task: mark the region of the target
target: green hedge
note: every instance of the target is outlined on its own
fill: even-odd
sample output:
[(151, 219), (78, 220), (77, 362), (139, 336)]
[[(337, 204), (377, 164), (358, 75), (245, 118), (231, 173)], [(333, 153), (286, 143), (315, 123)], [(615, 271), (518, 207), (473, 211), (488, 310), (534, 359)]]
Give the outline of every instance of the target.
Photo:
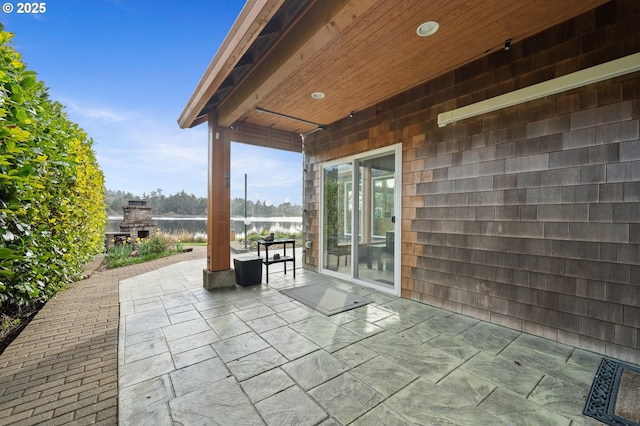
[(5, 32), (0, 23), (0, 308), (6, 308), (10, 305), (24, 305), (35, 299), (46, 300), (71, 281), (78, 278), (83, 265), (103, 249), (105, 219), (104, 176), (97, 163), (91, 141), (82, 129), (68, 119), (61, 104), (50, 100), (43, 82), (37, 80), (35, 72), (28, 70), (11, 44), (12, 34)]

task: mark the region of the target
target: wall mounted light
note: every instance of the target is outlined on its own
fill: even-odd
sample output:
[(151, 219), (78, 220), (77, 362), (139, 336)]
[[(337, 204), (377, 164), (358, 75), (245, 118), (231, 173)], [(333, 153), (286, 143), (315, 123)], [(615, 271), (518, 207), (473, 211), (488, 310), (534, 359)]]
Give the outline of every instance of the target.
[(505, 40), (504, 46), (504, 50), (506, 51), (510, 50), (511, 40), (512, 39), (509, 39)]
[(318, 100), (323, 99), (325, 98), (325, 94), (322, 92), (313, 92), (311, 95), (312, 98)]
[(635, 72), (640, 70), (640, 53), (636, 53), (621, 58), (578, 71), (491, 98), (439, 114), (437, 119), (439, 128), (451, 123), (508, 107), (521, 104), (529, 101), (552, 95), (590, 84)]

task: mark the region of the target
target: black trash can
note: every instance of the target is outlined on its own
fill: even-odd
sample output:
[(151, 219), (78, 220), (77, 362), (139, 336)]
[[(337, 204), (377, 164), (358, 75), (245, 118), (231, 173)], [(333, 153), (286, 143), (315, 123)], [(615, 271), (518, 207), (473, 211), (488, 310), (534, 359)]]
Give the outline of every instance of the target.
[(250, 254), (246, 254), (234, 258), (235, 279), (237, 284), (243, 286), (248, 286), (260, 284), (262, 279), (262, 258), (258, 256)]

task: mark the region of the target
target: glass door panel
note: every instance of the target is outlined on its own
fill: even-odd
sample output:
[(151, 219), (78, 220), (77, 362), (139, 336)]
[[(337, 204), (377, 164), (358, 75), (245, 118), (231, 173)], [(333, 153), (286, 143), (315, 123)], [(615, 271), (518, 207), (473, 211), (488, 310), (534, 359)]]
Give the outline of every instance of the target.
[(379, 157), (358, 160), (356, 173), (359, 192), (359, 201), (357, 205), (359, 219), (357, 223), (360, 235), (359, 244), (355, 247), (354, 259), (358, 259), (355, 277), (381, 285), (394, 287), (395, 231), (395, 154), (387, 154)]
[(354, 190), (353, 185), (353, 169), (351, 161), (335, 165), (324, 167), (323, 185), (323, 246), (322, 259), (323, 268), (351, 276), (352, 260), (353, 213)]

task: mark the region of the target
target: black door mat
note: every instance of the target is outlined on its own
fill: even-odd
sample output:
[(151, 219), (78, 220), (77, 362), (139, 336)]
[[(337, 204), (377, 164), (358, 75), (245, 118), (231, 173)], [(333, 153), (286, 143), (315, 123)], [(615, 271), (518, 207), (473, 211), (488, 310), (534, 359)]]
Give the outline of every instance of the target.
[(640, 368), (607, 358), (603, 358), (598, 369), (587, 398), (583, 414), (608, 425), (621, 426), (640, 426)]
[(351, 293), (320, 283), (280, 290), (280, 292), (328, 316), (363, 306), (373, 301)]

